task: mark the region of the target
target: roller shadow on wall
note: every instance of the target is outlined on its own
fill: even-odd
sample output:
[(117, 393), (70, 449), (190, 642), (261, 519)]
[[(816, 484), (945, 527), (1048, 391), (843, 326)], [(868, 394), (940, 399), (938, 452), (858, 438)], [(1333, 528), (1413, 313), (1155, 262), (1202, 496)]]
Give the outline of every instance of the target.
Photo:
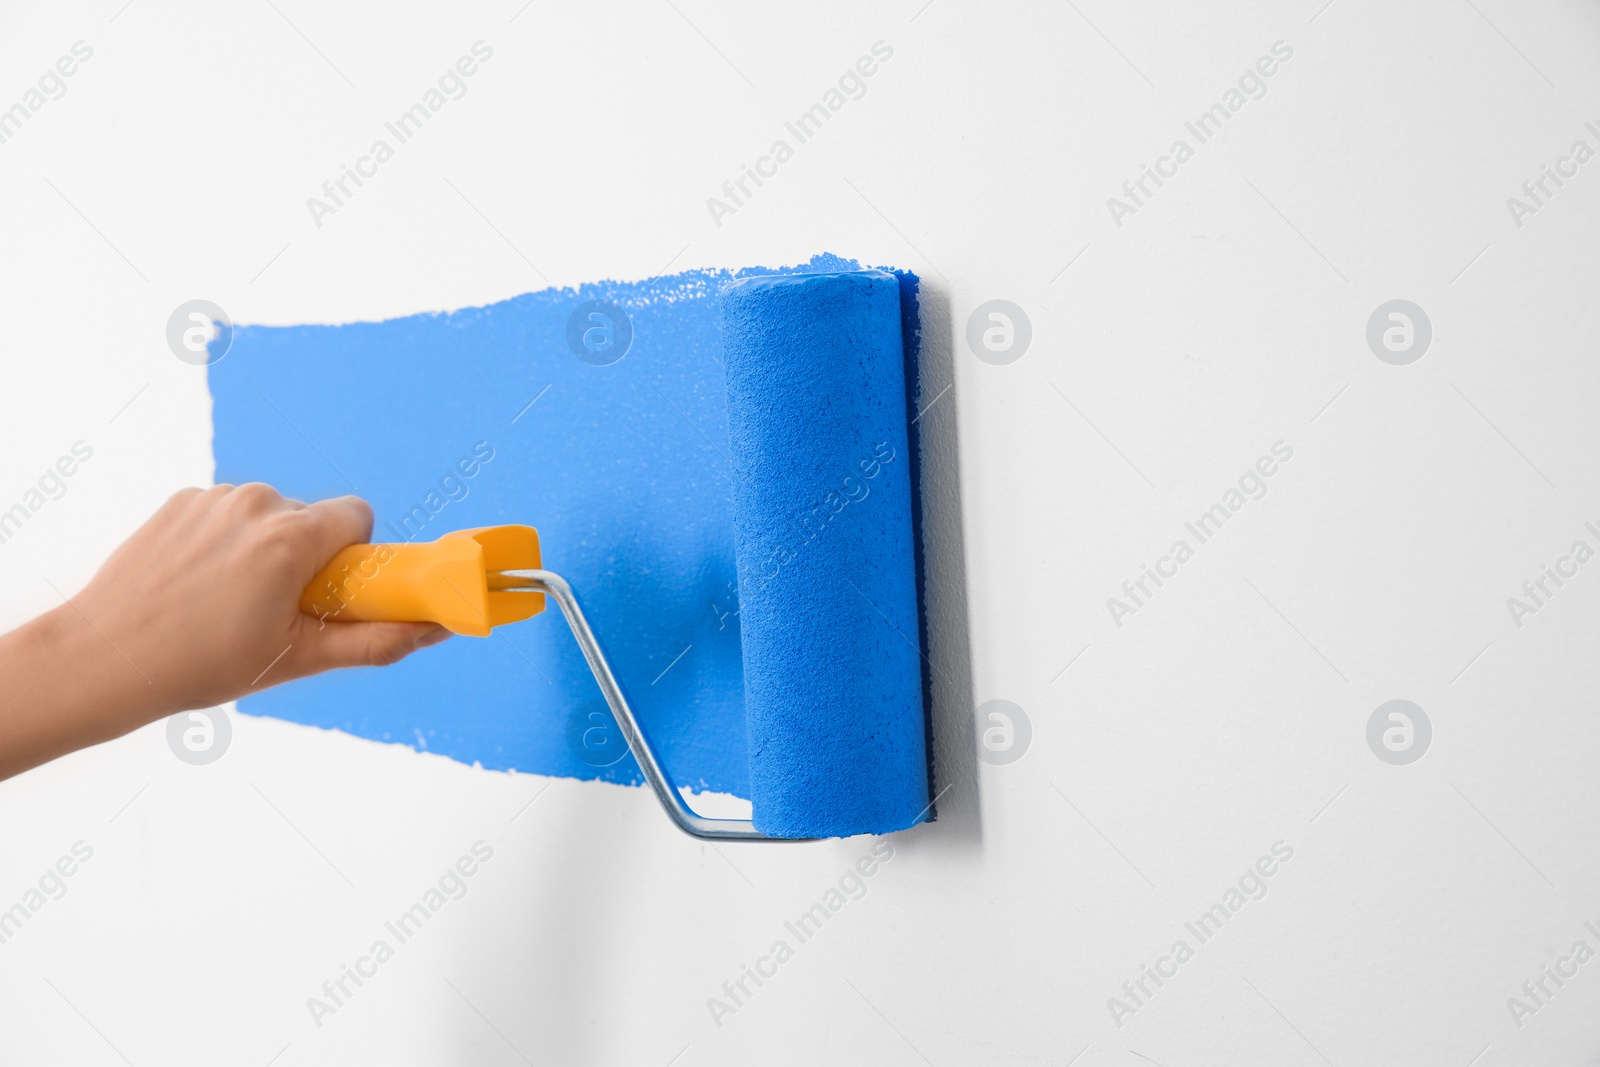
[(906, 323), (920, 329), (920, 344), (907, 345), (912, 440), (920, 533), (918, 554), (924, 682), (933, 750), (932, 792), (937, 798), (937, 821), (923, 833), (971, 846), (981, 846), (981, 815), (978, 779), (960, 463), (958, 406), (956, 397), (952, 314), (949, 293), (922, 280), (902, 278), (903, 291), (908, 285), (917, 297), (913, 305), (921, 323)]

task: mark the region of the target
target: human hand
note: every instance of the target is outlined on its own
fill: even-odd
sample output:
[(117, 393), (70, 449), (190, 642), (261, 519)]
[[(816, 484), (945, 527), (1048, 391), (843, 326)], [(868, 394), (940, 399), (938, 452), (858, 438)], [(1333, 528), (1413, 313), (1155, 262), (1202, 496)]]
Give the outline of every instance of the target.
[(370, 539), (373, 515), (365, 501), (350, 495), (307, 505), (285, 498), (267, 484), (250, 483), (180, 491), (111, 555), (87, 586), (56, 612), (74, 614), (94, 629), (122, 662), (106, 661), (144, 692), (136, 699), (156, 715), (216, 705), (280, 682), (334, 668), (393, 664), (416, 649), (443, 641), (450, 632), (432, 623), (321, 621), (298, 610), (301, 592), (338, 549)]
[(301, 593), (320, 569), (343, 547), (369, 539), (373, 519), (367, 503), (352, 495), (308, 505), (284, 498), (269, 485), (251, 483), (180, 491), (113, 553), (84, 589), (65, 603), (0, 638), (0, 780), (90, 744), (106, 741), (173, 712), (213, 706), (276, 683), (334, 668), (392, 664), (413, 651), (444, 640), (450, 632), (433, 623), (326, 622), (299, 611)]

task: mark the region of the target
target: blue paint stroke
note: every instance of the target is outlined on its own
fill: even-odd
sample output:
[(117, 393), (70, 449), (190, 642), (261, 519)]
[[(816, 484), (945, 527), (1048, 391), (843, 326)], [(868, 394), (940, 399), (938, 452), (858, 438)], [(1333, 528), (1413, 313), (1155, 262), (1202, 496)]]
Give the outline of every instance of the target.
[[(303, 501), (358, 492), (375, 508), (375, 541), (432, 540), (451, 529), (520, 522), (539, 528), (545, 564), (572, 581), (675, 781), (696, 789), (750, 796), (728, 460), (728, 425), (718, 322), (718, 293), (726, 280), (772, 270), (696, 271), (634, 283), (606, 282), (527, 294), (484, 307), (343, 326), (236, 327), (227, 357), (210, 366), (217, 482), (264, 481)], [(282, 685), (240, 701), (240, 710), (425, 750), (484, 767), (636, 784), (642, 781), (557, 610), (550, 610), (482, 639), (456, 638), (389, 668), (339, 671)], [(856, 262), (824, 254), (793, 271), (855, 270)], [(585, 305), (593, 300), (623, 309), (623, 322)], [(582, 359), (569, 344), (569, 320), (583, 308), (573, 330)]]

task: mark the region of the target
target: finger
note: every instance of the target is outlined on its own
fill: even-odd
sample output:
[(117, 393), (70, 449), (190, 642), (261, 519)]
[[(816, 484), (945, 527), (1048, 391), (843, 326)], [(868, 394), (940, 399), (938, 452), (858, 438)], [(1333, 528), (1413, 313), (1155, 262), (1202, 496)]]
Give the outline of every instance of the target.
[(175, 492), (153, 512), (142, 526), (146, 528), (163, 527), (174, 522), (191, 508), (194, 502), (203, 495), (204, 491), (197, 487), (186, 487)]
[(247, 482), (233, 488), (226, 497), (229, 506), (251, 515), (265, 515), (290, 509), (286, 500), (273, 486), (260, 482)]
[(188, 487), (173, 494), (157, 515), (170, 518), (181, 517), (186, 520), (191, 518), (235, 488), (232, 484), (223, 483), (204, 488)]
[(323, 565), (341, 549), (349, 545), (366, 542), (370, 539), (373, 522), (372, 510), (367, 502), (356, 496), (348, 495), (312, 503), (304, 507), (297, 514), (310, 524), (309, 539), (319, 567)]
[(200, 487), (189, 486), (178, 490), (171, 495), (158, 510), (157, 512), (176, 511), (188, 506), (194, 499), (202, 495), (204, 491)]
[(298, 673), (311, 674), (332, 669), (363, 666), (386, 666), (397, 662), (416, 650), (440, 643), (451, 635), (449, 631), (433, 623), (403, 622), (322, 622), (307, 616), (300, 629)]
[(207, 491), (196, 487), (187, 487), (172, 493), (135, 531), (128, 540), (150, 541), (169, 536), (172, 529), (190, 521), (193, 511), (205, 497)]

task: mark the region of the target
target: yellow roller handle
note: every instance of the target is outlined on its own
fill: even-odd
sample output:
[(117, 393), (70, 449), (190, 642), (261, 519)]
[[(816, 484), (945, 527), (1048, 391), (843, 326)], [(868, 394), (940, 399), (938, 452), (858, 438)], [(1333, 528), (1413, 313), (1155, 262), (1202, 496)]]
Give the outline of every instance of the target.
[(544, 610), (544, 594), (521, 591), (509, 592), (491, 588), (491, 576), (502, 570), (540, 569), (540, 550), (536, 529), (519, 524), (454, 531), (428, 543), (358, 544), (343, 548), (316, 576), (301, 596), (300, 610), (325, 621), (432, 621), (459, 635), (488, 636), (492, 627), (528, 618)]

